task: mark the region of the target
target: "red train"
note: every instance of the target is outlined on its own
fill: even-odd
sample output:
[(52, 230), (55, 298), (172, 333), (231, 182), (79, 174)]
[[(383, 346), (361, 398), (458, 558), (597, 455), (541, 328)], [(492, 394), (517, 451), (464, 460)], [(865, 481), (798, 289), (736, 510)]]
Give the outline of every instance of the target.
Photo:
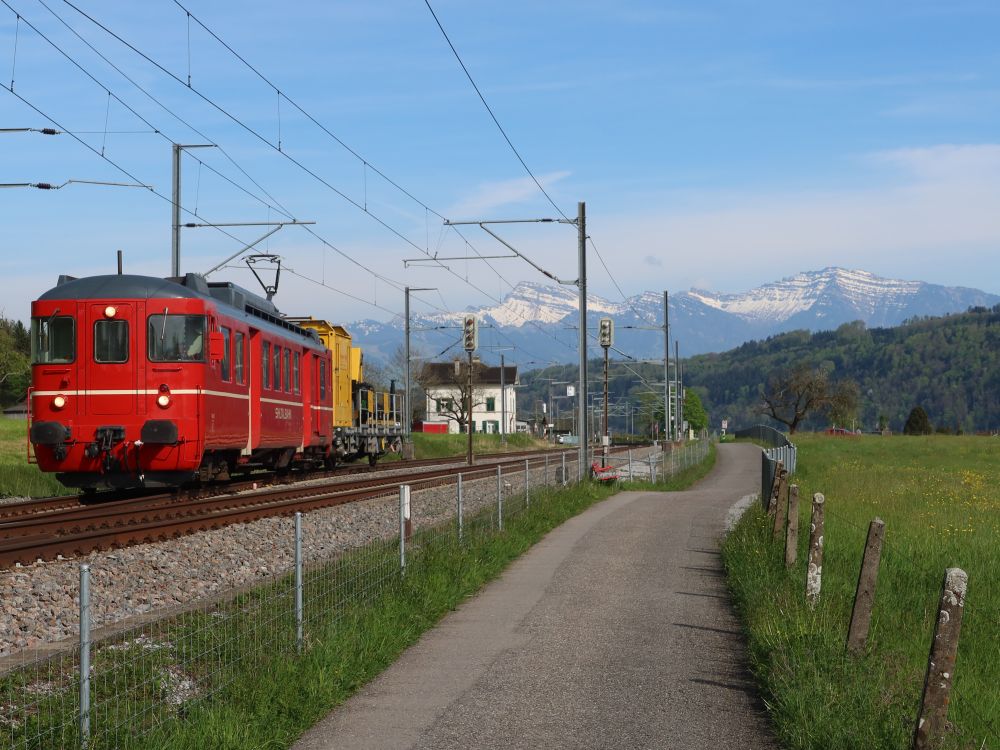
[(230, 283), (209, 283), (198, 274), (177, 278), (111, 275), (84, 278), (60, 277), (58, 284), (32, 303), (31, 338), (33, 368), (28, 435), (39, 466), (70, 487), (176, 486), (196, 480), (224, 479), (235, 472), (261, 468), (284, 470), (296, 465), (320, 466), (367, 457), (372, 464), (384, 453), (401, 449), (401, 394), (377, 392), (362, 380), (361, 354), (344, 329), (311, 319), (285, 319), (270, 301)]

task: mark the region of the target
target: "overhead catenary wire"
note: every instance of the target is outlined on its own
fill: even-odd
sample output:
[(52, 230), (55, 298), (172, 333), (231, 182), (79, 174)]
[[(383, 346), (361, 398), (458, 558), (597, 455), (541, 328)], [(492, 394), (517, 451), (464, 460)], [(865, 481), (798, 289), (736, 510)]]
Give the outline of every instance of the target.
[[(445, 216), (394, 180), (334, 133), (325, 125), (285, 92), (272, 80), (251, 63), (216, 32), (178, 0), (173, 0), (175, 4), (179, 8), (271, 89), (322, 131), (361, 163), (364, 177), (364, 198), (362, 204), (353, 204), (368, 213), (367, 204), (367, 173), (369, 169), (397, 190), (420, 206), (425, 210), (425, 215), (432, 214), (443, 220)], [(494, 301), (503, 302), (500, 298), (488, 294), (464, 277), (435, 259), (429, 252), (429, 237), (426, 248), (421, 248), (415, 243), (409, 242), (440, 267)], [(479, 251), (458, 229), (453, 226), (449, 228), (457, 234), (473, 252), (485, 262), (488, 268), (510, 288), (515, 288)], [(535, 321), (522, 316), (524, 320), (540, 330)], [(569, 346), (557, 338), (555, 339), (564, 346)], [(439, 247), (443, 236), (443, 232), (439, 239)]]
[[(112, 63), (91, 44), (68, 25), (64, 19), (63, 19), (41, 0), (38, 1), (65, 26), (71, 30), (77, 37), (138, 89), (163, 109), (173, 116), (183, 124), (202, 135), (198, 129), (193, 126), (164, 105), (117, 66)], [(227, 154), (224, 155), (233, 163), (235, 167), (263, 193), (273, 201), (273, 205), (255, 195), (216, 170), (210, 165), (197, 158), (198, 163), (205, 166), (228, 181), (248, 195), (269, 208), (273, 208), (283, 214), (294, 219), (291, 213), (278, 202), (233, 159)], [(403, 288), (400, 283), (381, 274), (366, 266), (350, 256), (328, 240), (322, 237), (314, 230), (307, 226), (300, 225), (315, 238), (327, 247), (331, 249), (352, 263), (373, 275), (374, 277), (382, 280), (398, 289)], [(111, 94), (118, 101), (137, 117), (157, 133), (167, 139), (167, 136), (145, 119), (118, 96), (111, 92), (109, 87), (98, 80), (70, 56), (62, 50), (54, 43), (35, 29), (37, 33), (44, 38), (65, 57), (83, 72), (100, 87)], [(135, 47), (117, 35), (98, 21), (82, 11), (76, 6), (69, 2), (65, 3), (71, 7), (107, 33), (148, 61), (167, 75), (180, 83), (184, 82)], [(237, 118), (227, 112), (204, 95), (192, 87), (192, 90), (201, 98), (223, 113), (232, 120), (248, 131), (254, 133), (256, 137), (266, 143), (277, 151), (277, 147)], [(543, 329), (534, 322), (522, 314), (514, 313), (555, 340), (562, 345), (571, 348), (567, 344)], [(316, 177), (338, 194), (356, 206), (358, 204), (354, 201), (321, 178), (317, 174)], [(502, 302), (501, 298), (494, 297), (478, 286), (470, 282), (466, 282), (472, 287), (489, 298), (498, 302)], [(414, 243), (397, 231), (393, 230), (400, 237), (411, 245), (425, 254), (429, 255), (427, 250)], [(491, 264), (488, 264), (494, 272), (513, 289), (513, 285), (503, 277)], [(379, 174), (385, 179), (398, 187), (398, 185), (385, 177), (384, 173), (371, 166), (369, 161), (369, 167)], [(386, 223), (369, 211), (365, 212), (384, 225), (391, 229)], [(439, 263), (457, 278), (463, 278), (453, 270)], [(296, 161), (297, 164), (311, 174), (316, 174)], [(427, 206), (428, 210), (433, 212), (437, 217), (442, 215)], [(423, 300), (427, 304), (432, 307), (436, 307), (433, 303)], [(289, 159), (288, 154), (282, 151), (282, 155)], [(4, 4), (10, 9), (10, 5), (4, 0)], [(404, 191), (412, 198), (412, 193)], [(209, 141), (214, 140), (203, 135)]]

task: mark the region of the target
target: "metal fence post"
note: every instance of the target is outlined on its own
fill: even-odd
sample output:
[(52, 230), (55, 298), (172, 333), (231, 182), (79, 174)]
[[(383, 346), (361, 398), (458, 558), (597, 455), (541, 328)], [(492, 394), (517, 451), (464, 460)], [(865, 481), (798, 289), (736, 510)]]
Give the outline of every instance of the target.
[(80, 744), (83, 749), (88, 746), (90, 737), (90, 648), (91, 644), (90, 633), (91, 612), (90, 607), (90, 564), (80, 564), (79, 611), (79, 644), (80, 650), (79, 663), (80, 667), (79, 686), (79, 724)]
[(409, 518), (410, 510), (409, 506), (410, 492), (410, 485), (399, 485), (399, 544), (400, 564), (401, 572), (405, 572), (406, 562), (406, 524)]
[(524, 463), (525, 469), (525, 503), (526, 509), (530, 504), (529, 481), (530, 474), (529, 467), (529, 462), (526, 458)]
[(502, 477), (501, 468), (499, 464), (497, 467), (497, 500), (498, 526), (499, 530), (503, 531), (503, 500)]
[(561, 455), (561, 460), (562, 464), (561, 469), (561, 483), (564, 488), (567, 484), (566, 465), (566, 455), (564, 451)]
[(302, 512), (296, 512), (294, 519), (294, 540), (295, 592), (294, 602), (296, 627), (296, 643), (298, 652), (301, 653), (303, 649), (303, 584), (302, 551)]
[(628, 463), (628, 468), (629, 480), (632, 481), (633, 477), (632, 452), (630, 447), (627, 451)]
[(457, 512), (458, 538), (461, 543), (463, 536), (463, 478), (461, 473), (459, 473), (457, 479)]

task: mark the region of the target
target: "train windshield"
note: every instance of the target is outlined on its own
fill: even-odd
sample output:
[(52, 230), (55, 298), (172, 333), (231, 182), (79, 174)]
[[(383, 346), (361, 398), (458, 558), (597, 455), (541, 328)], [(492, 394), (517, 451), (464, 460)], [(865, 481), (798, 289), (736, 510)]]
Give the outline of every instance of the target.
[(149, 360), (157, 362), (201, 362), (205, 360), (205, 341), (206, 319), (203, 315), (156, 314), (149, 316), (147, 336)]
[(68, 363), (73, 362), (75, 358), (75, 322), (72, 317), (54, 315), (47, 317), (31, 318), (31, 350), (32, 364)]

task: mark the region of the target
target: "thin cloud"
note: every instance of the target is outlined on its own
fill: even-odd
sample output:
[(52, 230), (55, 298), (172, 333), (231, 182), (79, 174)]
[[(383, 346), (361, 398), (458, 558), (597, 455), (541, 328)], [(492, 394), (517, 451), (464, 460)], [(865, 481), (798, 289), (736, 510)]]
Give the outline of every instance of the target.
[[(473, 189), (470, 194), (445, 213), (451, 218), (478, 218), (499, 208), (524, 202), (529, 199), (534, 198), (539, 194), (538, 187), (530, 177), (526, 177), (496, 182), (484, 183)], [(537, 176), (539, 181), (547, 190), (553, 185), (572, 174), (565, 170)]]

